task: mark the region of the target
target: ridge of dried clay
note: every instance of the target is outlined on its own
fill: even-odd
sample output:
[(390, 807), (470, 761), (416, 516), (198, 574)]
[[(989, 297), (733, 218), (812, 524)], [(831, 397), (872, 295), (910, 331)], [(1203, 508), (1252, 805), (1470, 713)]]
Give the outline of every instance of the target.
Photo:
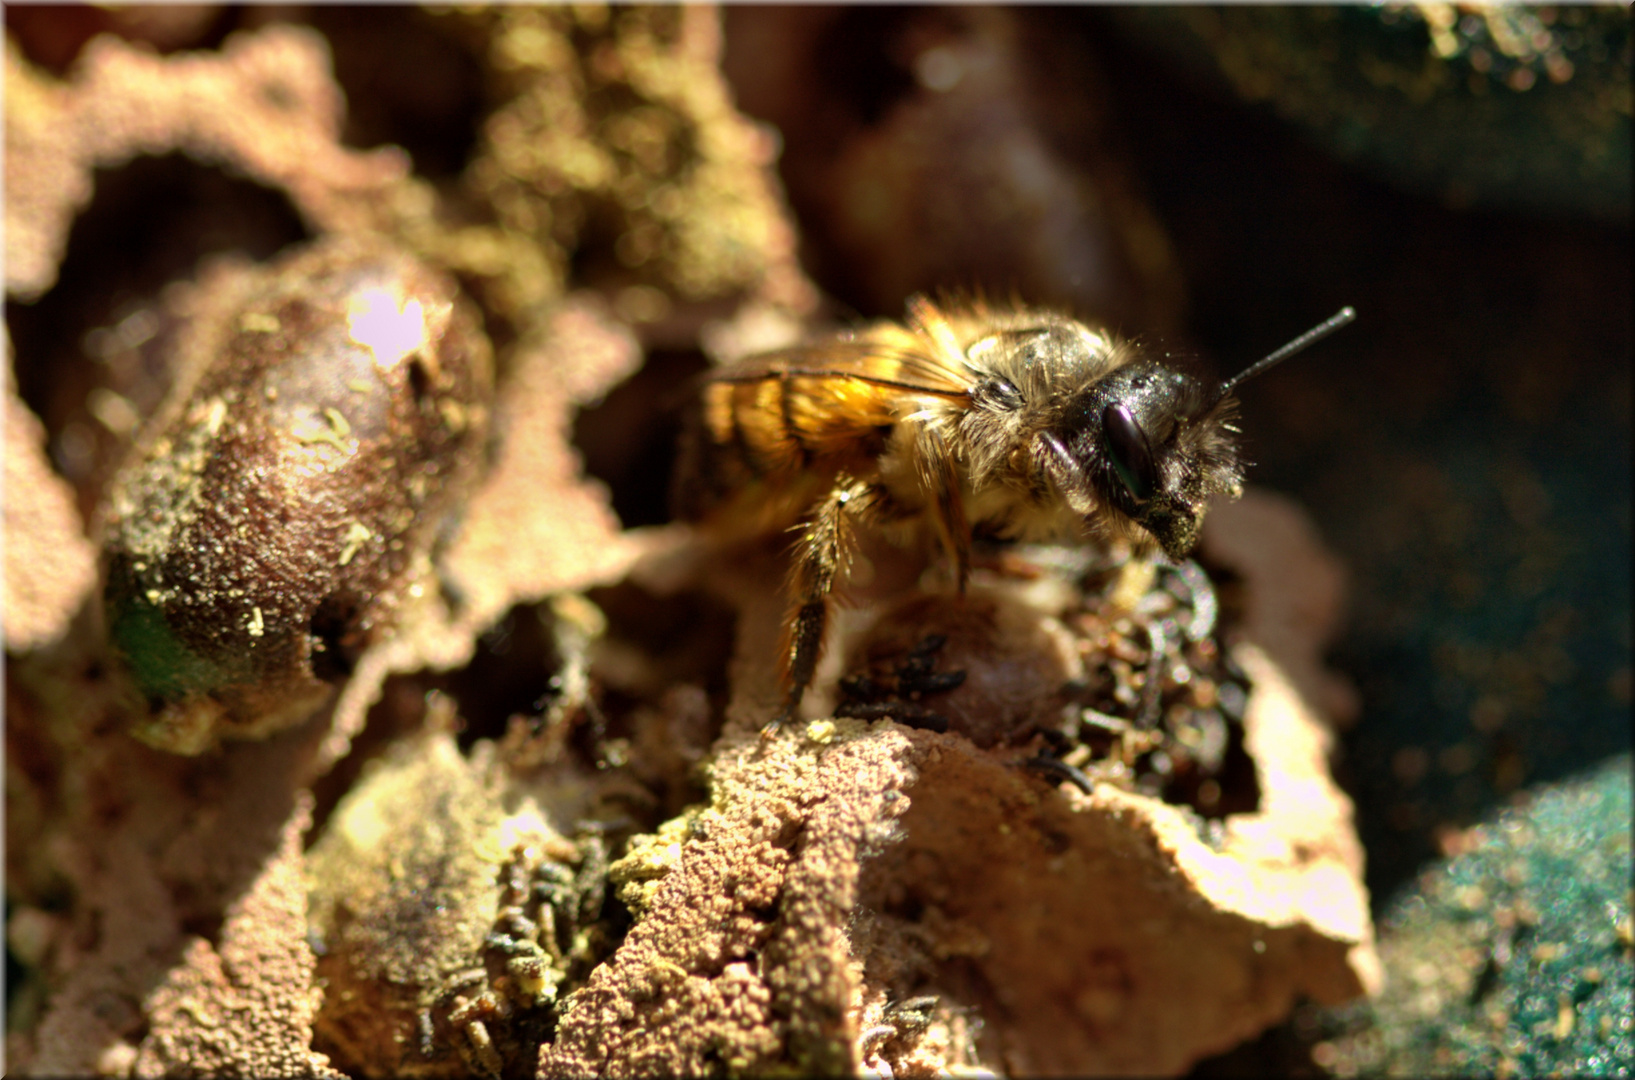
[(44, 449), (44, 433), (38, 420), (16, 396), (12, 388), (8, 362), (5, 381), (3, 509), (4, 595), (0, 602), (5, 647), (22, 652), (57, 640), (67, 631), (69, 620), (92, 590), (96, 579), (94, 547), (85, 536), (70, 487), (52, 471)]
[(361, 154), (338, 144), (344, 102), (328, 71), (328, 48), (322, 38), (308, 29), (276, 26), (231, 38), (220, 52), (162, 58), (107, 35), (89, 42), (71, 80), (61, 84), (32, 68), (7, 38), (7, 157), (6, 236), (7, 294), (25, 300), (38, 297), (54, 285), (70, 223), (92, 196), (92, 170), (118, 165), (139, 154), (156, 155), (179, 150), (205, 161), (236, 166), (261, 182), (284, 190), (318, 231), (356, 232), (379, 226), (380, 194), (408, 176), (408, 159), (394, 147)]

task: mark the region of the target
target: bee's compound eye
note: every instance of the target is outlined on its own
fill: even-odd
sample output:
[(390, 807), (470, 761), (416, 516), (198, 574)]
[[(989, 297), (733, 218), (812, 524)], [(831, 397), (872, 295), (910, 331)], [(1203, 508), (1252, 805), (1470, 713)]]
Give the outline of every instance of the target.
[(1108, 456), (1116, 473), (1133, 498), (1139, 502), (1148, 500), (1157, 488), (1157, 477), (1154, 457), (1147, 436), (1127, 406), (1116, 402), (1104, 408), (1103, 421)]

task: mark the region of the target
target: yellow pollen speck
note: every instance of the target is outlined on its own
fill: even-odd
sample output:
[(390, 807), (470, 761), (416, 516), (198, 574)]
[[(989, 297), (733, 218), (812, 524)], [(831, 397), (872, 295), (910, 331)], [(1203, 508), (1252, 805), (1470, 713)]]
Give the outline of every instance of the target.
[(351, 432), (350, 425), (336, 409), (326, 407), (322, 413), (322, 418), (310, 415), (300, 417), (293, 426), (292, 433), (297, 439), (305, 443), (328, 443), (345, 453), (351, 449), (344, 440)]
[(225, 419), (227, 412), (226, 402), (222, 398), (218, 397), (212, 399), (206, 407), (202, 421), (202, 425), (206, 430), (209, 436), (215, 436), (219, 431)]
[(260, 637), (264, 635), (265, 629), (263, 614), (259, 606), (252, 607), (248, 630), (251, 637)]
[(373, 534), (370, 529), (358, 522), (352, 522), (343, 538), (343, 547), (338, 560), (339, 566), (345, 566), (354, 558), (365, 542), (372, 538)]
[(438, 401), (438, 409), (446, 427), (452, 432), (458, 434), (465, 430), (469, 422), (467, 410), (455, 400), (445, 398)]
[(830, 720), (816, 720), (809, 723), (806, 730), (806, 737), (812, 742), (825, 745), (833, 741), (836, 736), (837, 730), (836, 725)]

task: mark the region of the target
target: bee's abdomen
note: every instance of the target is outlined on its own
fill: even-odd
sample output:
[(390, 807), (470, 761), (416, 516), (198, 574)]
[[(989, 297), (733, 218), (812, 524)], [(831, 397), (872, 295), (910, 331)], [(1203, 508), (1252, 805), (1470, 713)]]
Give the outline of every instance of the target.
[(679, 518), (696, 521), (707, 517), (720, 505), (755, 488), (774, 501), (842, 472), (862, 475), (871, 471), (889, 436), (893, 420), (889, 406), (845, 380), (775, 373), (754, 380), (706, 383), (684, 430), (673, 493), (674, 511)]

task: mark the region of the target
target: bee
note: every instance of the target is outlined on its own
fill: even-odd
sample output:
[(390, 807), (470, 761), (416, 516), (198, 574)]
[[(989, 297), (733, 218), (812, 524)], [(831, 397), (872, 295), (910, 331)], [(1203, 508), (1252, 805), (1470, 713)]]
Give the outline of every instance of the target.
[(672, 493), (676, 516), (716, 533), (741, 537), (787, 530), (797, 533), (786, 587), (789, 604), (780, 645), (783, 703), (766, 734), (794, 716), (820, 659), (833, 595), (848, 573), (859, 528), (874, 528), (893, 538), (934, 537), (946, 553), (961, 593), (969, 578), (973, 534), (1035, 541), (1079, 530), (1097, 541), (1124, 540), (1138, 555), (1158, 550), (1179, 561), (1196, 545), (1209, 498), (1240, 496), (1244, 470), (1237, 441), (1235, 388), (1354, 319), (1349, 307), (1225, 382), (1205, 381), (1153, 352), (1054, 311), (964, 301), (939, 304), (919, 296), (910, 301), (906, 325), (888, 321), (727, 365), (706, 376), (684, 428)]

